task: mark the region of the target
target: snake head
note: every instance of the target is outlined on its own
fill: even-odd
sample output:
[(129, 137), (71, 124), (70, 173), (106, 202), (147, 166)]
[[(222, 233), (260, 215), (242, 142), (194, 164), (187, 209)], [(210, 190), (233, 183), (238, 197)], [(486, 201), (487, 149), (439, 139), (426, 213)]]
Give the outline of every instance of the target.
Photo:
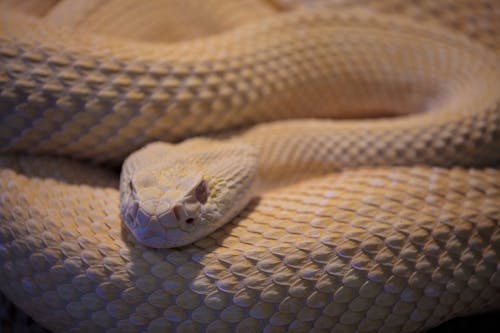
[(121, 215), (126, 225), (140, 243), (148, 246), (160, 248), (182, 246), (193, 242), (207, 235), (228, 221), (247, 204), (251, 196), (257, 172), (257, 164), (256, 155), (250, 147), (233, 147), (225, 146), (194, 153), (186, 152), (184, 157), (160, 161), (135, 170), (129, 177), (128, 188), (122, 188), (121, 207)]

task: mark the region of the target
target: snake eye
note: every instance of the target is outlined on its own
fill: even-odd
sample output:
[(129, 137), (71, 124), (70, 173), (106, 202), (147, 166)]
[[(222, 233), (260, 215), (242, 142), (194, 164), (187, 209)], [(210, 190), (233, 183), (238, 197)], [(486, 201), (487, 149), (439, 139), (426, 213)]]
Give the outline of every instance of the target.
[(204, 180), (202, 180), (198, 186), (196, 188), (194, 192), (196, 200), (203, 204), (206, 203), (208, 198), (209, 192), (208, 186)]

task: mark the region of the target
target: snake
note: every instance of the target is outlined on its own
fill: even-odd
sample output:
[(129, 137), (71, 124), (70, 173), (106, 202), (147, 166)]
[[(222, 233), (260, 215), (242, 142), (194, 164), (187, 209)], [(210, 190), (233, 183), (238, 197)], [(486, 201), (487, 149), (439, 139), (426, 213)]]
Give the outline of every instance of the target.
[[(108, 14), (125, 3), (109, 1), (100, 12), (98, 6), (64, 17), (72, 2), (63, 2), (37, 16), (8, 8), (0, 13), (0, 266), (0, 291), (35, 321), (53, 332), (263, 332), (414, 332), (431, 328), (449, 319), (500, 308), (500, 161), (500, 69), (495, 34), (480, 33), (480, 29), (495, 29), (495, 19), (471, 31), (456, 25), (457, 10), (444, 20), (423, 25), (414, 17), (370, 10), (369, 0), (364, 8), (339, 8), (326, 1), (248, 1), (241, 8), (242, 20), (223, 20), (227, 11), (216, 12), (210, 25), (221, 24), (212, 30), (149, 34), (142, 19), (123, 29)], [(440, 16), (423, 5), (420, 14)], [(253, 15), (247, 3), (261, 5)], [(151, 10), (151, 23), (163, 15)], [(296, 9), (272, 12), (288, 5)]]

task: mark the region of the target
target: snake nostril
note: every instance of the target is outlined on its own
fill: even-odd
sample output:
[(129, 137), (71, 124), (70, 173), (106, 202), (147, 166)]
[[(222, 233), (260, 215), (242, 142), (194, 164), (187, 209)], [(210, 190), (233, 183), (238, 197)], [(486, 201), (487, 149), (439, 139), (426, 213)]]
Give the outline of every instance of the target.
[(193, 223), (194, 221), (194, 219), (192, 218), (188, 218), (187, 220), (186, 218), (186, 223), (189, 224)]

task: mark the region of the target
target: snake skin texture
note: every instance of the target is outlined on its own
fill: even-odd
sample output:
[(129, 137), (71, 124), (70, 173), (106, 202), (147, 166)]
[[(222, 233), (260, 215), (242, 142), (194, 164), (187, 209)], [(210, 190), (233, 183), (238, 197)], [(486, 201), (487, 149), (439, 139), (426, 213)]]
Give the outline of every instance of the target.
[[(206, 39), (176, 44), (157, 45), (129, 41), (117, 44), (117, 39), (81, 34), (76, 39), (71, 30), (58, 29), (43, 22), (28, 19), (3, 11), (0, 44), (2, 93), (0, 97), (1, 108), (0, 143), (2, 152), (27, 152), (35, 154), (57, 154), (119, 165), (130, 152), (153, 140), (174, 141), (191, 136), (273, 120), (303, 117), (369, 117), (423, 111), (424, 107), (416, 105), (391, 105), (386, 102), (402, 94), (419, 97), (411, 91), (398, 91), (370, 82), (375, 74), (365, 70), (372, 59), (394, 59), (386, 47), (374, 46), (396, 43), (400, 44), (395, 52), (414, 58), (426, 47), (419, 42), (419, 38), (440, 40), (454, 49), (441, 51), (453, 53), (461, 49), (464, 39), (438, 29), (425, 29), (407, 20), (353, 12), (324, 11), (316, 12), (305, 11), (278, 16)], [(413, 67), (413, 71), (432, 73), (445, 68), (446, 56), (436, 56), (426, 72)], [(397, 81), (405, 78), (390, 75), (392, 71), (380, 71), (380, 77)], [(360, 105), (346, 112), (345, 99), (352, 102), (359, 99)], [(400, 56), (398, 63), (404, 68), (412, 68), (412, 59), (405, 65)], [(352, 99), (352, 88), (365, 92)], [(303, 28), (302, 33), (296, 33), (295, 26)], [(385, 66), (399, 67), (392, 61)], [(385, 65), (374, 66), (374, 72)]]
[(60, 159), (20, 157), (2, 159), (1, 187), (3, 216), (0, 231), (2, 243), (2, 291), (39, 322), (55, 331), (171, 331), (188, 332), (204, 330), (208, 332), (241, 331), (329, 331), (413, 331), (434, 325), (453, 316), (481, 311), (499, 306), (500, 273), (498, 269), (500, 243), (500, 174), (497, 170), (402, 168), (351, 171), (300, 184), (281, 192), (271, 193), (254, 202), (229, 224), (191, 246), (173, 250), (155, 250), (132, 243), (119, 218), (117, 177), (100, 169)]
[[(500, 100), (499, 49), (500, 7), (496, 1), (451, 0), (437, 1), (248, 0), (240, 1), (207, 0), (202, 6), (194, 0), (108, 1), (4, 1), (0, 1), (0, 291), (0, 319), (15, 316), (7, 331), (46, 331), (10, 305), (9, 300), (40, 324), (54, 332), (414, 332), (431, 328), (449, 319), (500, 308)], [(301, 136), (305, 122), (262, 124), (243, 132), (243, 138), (264, 151), (267, 181), (284, 178), (288, 182), (317, 177), (260, 195), (228, 224), (187, 247), (157, 250), (139, 245), (120, 219), (117, 170), (84, 163), (120, 165), (128, 154), (152, 140), (174, 142), (202, 134), (213, 134), (270, 121), (306, 117), (324, 118), (391, 118), (335, 121), (331, 126), (320, 120)], [(175, 18), (165, 20), (165, 11)]]
[(450, 28), (481, 42), (491, 48), (500, 51), (500, 36), (498, 32), (500, 28), (500, 6), (496, 1), (482, 0), (475, 1), (467, 0), (444, 0), (440, 1), (426, 0), (405, 1), (397, 0), (283, 0), (270, 0), (279, 10), (290, 10), (296, 8), (305, 8), (314, 9), (329, 8), (341, 11), (347, 9), (358, 8), (371, 12), (410, 17), (417, 20), (423, 24), (436, 23)]
[[(272, 7), (261, 1), (257, 0), (224, 1), (216, 0), (206, 0), (202, 1), (194, 0), (172, 1), (156, 0), (150, 1), (116, 0), (103, 2), (102, 0), (72, 0), (70, 1), (62, 1), (43, 18), (45, 22), (52, 24), (63, 25), (67, 28), (78, 29), (84, 29), (86, 33), (96, 33), (110, 35), (116, 37), (142, 41), (163, 42), (172, 42), (204, 37), (229, 30), (244, 24), (269, 17), (276, 12)], [(186, 12), (191, 15), (181, 15)], [(165, 13), (169, 13), (166, 20)]]

